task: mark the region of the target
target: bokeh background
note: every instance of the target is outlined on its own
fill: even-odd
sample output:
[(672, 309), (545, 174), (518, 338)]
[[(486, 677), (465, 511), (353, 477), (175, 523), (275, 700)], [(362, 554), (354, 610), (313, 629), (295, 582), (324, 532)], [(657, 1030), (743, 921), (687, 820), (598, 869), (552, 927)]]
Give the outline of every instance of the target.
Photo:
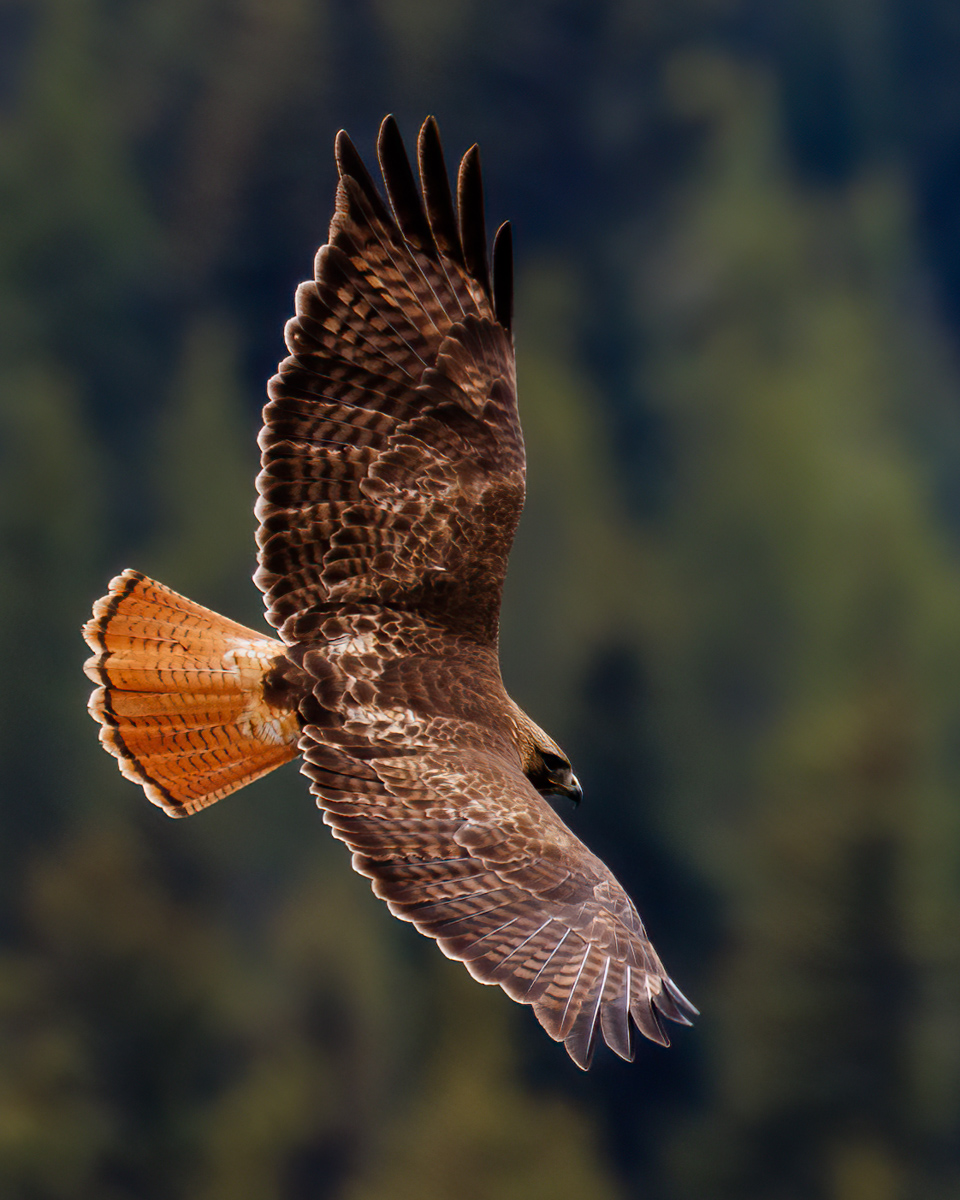
[[(960, 24), (954, 0), (1, 0), (0, 5), (0, 790), (0, 1195), (21, 1200), (946, 1200), (960, 1196)], [(515, 222), (521, 405), (529, 452), (529, 498), (508, 581), (502, 641), (507, 686), (570, 753), (588, 797), (569, 821), (627, 884), (670, 971), (704, 1014), (668, 1051), (645, 1043), (630, 1067), (603, 1050), (584, 1076), (521, 1008), (475, 982), (376, 902), (326, 831), (293, 765), (186, 822), (170, 822), (117, 773), (87, 715), (79, 627), (110, 576), (129, 564), (246, 623), (261, 624), (252, 572), (255, 440), (265, 383), (282, 353), (281, 328), (332, 212), (334, 132), (346, 126), (366, 156), (389, 110), (411, 142), (425, 114), (437, 114), (450, 160), (481, 142), (491, 223)]]

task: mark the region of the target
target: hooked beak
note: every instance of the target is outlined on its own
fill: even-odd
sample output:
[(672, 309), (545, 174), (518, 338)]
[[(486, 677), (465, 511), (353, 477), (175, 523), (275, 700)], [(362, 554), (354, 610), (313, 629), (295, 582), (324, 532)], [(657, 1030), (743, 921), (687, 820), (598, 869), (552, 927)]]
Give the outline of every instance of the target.
[(556, 795), (568, 798), (575, 806), (579, 805), (583, 797), (583, 793), (578, 780), (568, 766), (561, 771), (548, 777), (547, 781), (536, 788), (542, 796)]

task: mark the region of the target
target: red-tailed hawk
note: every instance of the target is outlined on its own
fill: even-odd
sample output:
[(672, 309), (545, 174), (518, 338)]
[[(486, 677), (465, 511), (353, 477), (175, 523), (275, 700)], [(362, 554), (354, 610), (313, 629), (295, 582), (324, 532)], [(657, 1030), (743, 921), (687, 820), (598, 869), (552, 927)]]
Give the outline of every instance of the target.
[(556, 793), (579, 799), (580, 787), (562, 750), (506, 695), (498, 662), (498, 619), (507, 560), (524, 499), (525, 456), (517, 409), (512, 321), (512, 251), (509, 225), (497, 231), (489, 272), (478, 148), (463, 156), (453, 203), (436, 123), (429, 118), (419, 134), (419, 191), (396, 124), (387, 117), (377, 144), (387, 203), (344, 132), (335, 142), (340, 181), (328, 243), (317, 252), (314, 280), (300, 286), (284, 338), (290, 353), (271, 382), (260, 439), (258, 583), (279, 641), (227, 620), (130, 569), (113, 580), (83, 632), (93, 653), (85, 669), (97, 686), (89, 702), (105, 748), (119, 759), (121, 771), (172, 817), (195, 812), (298, 755), (326, 821), (396, 916), (413, 923), (475, 977), (532, 1007), (543, 1027), (586, 1069), (599, 1031), (616, 1054), (633, 1059), (632, 1021), (646, 1037), (667, 1045), (658, 1014), (685, 1025), (696, 1011), (665, 973), (632, 903), (612, 874), (569, 830), (543, 797)]

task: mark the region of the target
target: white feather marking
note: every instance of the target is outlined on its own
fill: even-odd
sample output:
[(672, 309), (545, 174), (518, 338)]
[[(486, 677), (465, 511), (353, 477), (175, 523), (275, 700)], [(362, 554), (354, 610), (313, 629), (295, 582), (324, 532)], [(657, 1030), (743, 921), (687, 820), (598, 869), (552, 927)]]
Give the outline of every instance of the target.
[(509, 954), (502, 959), (499, 965), (501, 967), (533, 939), (539, 935), (554, 919), (551, 917), (544, 921), (541, 926), (527, 937), (511, 950)]
[(587, 960), (593, 948), (592, 944), (588, 943), (576, 977), (570, 989), (568, 996), (560, 1022), (560, 1028), (562, 1029), (566, 1021), (568, 1011), (574, 996)]
[(527, 989), (527, 995), (531, 990), (561, 947), (571, 931), (568, 927), (562, 935), (554, 949), (544, 962), (534, 978), (531, 981)]

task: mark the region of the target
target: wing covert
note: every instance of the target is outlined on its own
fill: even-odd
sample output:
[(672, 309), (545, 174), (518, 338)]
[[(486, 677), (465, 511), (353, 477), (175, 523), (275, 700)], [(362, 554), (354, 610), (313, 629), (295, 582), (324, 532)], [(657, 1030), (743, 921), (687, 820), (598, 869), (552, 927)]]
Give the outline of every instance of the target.
[(462, 961), (477, 981), (501, 986), (515, 1001), (531, 1005), (539, 1021), (583, 1069), (589, 1066), (599, 1034), (620, 1057), (633, 1060), (633, 1026), (650, 1039), (668, 1045), (659, 1016), (688, 1025), (695, 1010), (666, 975), (631, 901), (606, 866), (577, 839), (524, 776), (505, 745), (462, 724), (408, 717), (403, 739), (389, 739), (390, 718), (370, 713), (363, 723), (352, 721), (336, 731), (306, 725), (301, 741), (305, 771), (332, 832), (352, 849), (354, 868), (371, 879), (374, 893), (386, 901), (392, 912), (435, 940), (447, 956)]
[(504, 235), (499, 236), (493, 282), (488, 271), (479, 160), (475, 147), (464, 157), (454, 206), (435, 122), (427, 120), (419, 138), (420, 196), (395, 121), (387, 117), (380, 131), (379, 152), (389, 209), (345, 134), (337, 139), (341, 177), (328, 242), (317, 254), (314, 281), (301, 285), (285, 336), (290, 355), (270, 383), (261, 442), (257, 583), (265, 593), (268, 618), (288, 645), (309, 637), (318, 613), (330, 605), (385, 604), (419, 610), (450, 628), (487, 642), (494, 640), (506, 562), (523, 501), (525, 462), (517, 410), (513, 345), (507, 319), (510, 282)]
[(619, 1056), (633, 1059), (635, 1030), (666, 1045), (660, 1016), (686, 1025), (695, 1011), (664, 971), (634, 906), (608, 868), (573, 835), (540, 793), (579, 795), (579, 784), (561, 748), (507, 696), (500, 673), (496, 634), (507, 560), (524, 500), (525, 456), (517, 409), (513, 337), (512, 243), (509, 224), (499, 227), (489, 260), (478, 150), (465, 153), (452, 192), (436, 125), (431, 117), (419, 132), (416, 178), (394, 120), (385, 119), (377, 142), (385, 199), (345, 133), (337, 136), (338, 191), (328, 242), (317, 251), (313, 279), (297, 288), (296, 313), (284, 330), (289, 354), (270, 383), (260, 442), (257, 581), (282, 643), (235, 624), (131, 570), (115, 578), (83, 630), (94, 656), (85, 665), (97, 686), (89, 706), (122, 770), (171, 816), (195, 812), (299, 754), (325, 820), (395, 915), (412, 923), (480, 980), (531, 1006), (540, 1022), (584, 1070), (600, 1035)]

